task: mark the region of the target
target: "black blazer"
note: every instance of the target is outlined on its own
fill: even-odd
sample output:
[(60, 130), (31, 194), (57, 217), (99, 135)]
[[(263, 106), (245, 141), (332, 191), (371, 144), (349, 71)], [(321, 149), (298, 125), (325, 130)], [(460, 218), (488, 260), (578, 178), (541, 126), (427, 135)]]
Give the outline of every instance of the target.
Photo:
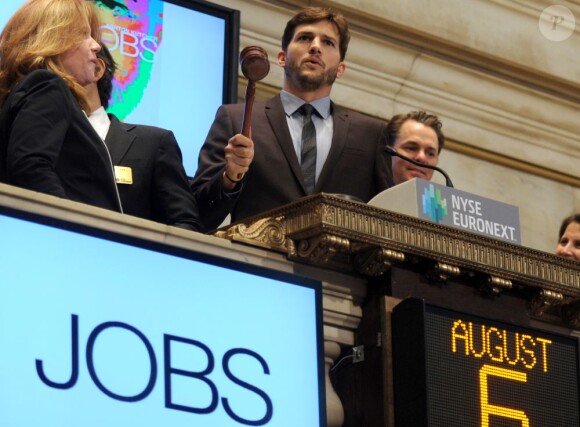
[(3, 104), (0, 114), (0, 181), (17, 186), (113, 210), (120, 210), (114, 180), (112, 165), (105, 145), (93, 128), (63, 79), (54, 73), (46, 70), (36, 70), (24, 78), (12, 91)]
[[(241, 131), (243, 111), (243, 104), (227, 105), (220, 107), (199, 155), (198, 168), (192, 186), (204, 224), (210, 229), (217, 227), (230, 212), (234, 222), (306, 196), (300, 165), (295, 153), (280, 97), (276, 96), (268, 101), (256, 102), (253, 109), (251, 126), (254, 145), (254, 159), (244, 179), (241, 191), (233, 195), (224, 194), (222, 183), (222, 174), (225, 168), (224, 149), (229, 138)], [(393, 185), (390, 159), (383, 150), (386, 145), (386, 123), (359, 113), (332, 104), (332, 111), (334, 127), (332, 145), (327, 159), (315, 187), (315, 192), (338, 193), (357, 197), (365, 202), (377, 194)]]
[(167, 130), (155, 127), (122, 123), (114, 115), (109, 114), (111, 124), (105, 140), (110, 152), (114, 165), (131, 168), (133, 184), (117, 184), (125, 213), (147, 219), (196, 231), (200, 229), (199, 213), (184, 170), (181, 151), (172, 132)]

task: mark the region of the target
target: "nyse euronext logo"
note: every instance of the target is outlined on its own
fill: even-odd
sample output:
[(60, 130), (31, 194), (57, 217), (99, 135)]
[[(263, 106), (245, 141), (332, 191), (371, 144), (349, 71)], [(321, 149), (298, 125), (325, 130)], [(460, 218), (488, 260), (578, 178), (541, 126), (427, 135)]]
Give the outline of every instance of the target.
[(434, 184), (430, 184), (429, 187), (424, 189), (424, 192), (422, 197), (423, 213), (429, 216), (430, 219), (435, 222), (441, 222), (448, 214), (447, 199), (442, 198), (440, 189), (435, 189)]

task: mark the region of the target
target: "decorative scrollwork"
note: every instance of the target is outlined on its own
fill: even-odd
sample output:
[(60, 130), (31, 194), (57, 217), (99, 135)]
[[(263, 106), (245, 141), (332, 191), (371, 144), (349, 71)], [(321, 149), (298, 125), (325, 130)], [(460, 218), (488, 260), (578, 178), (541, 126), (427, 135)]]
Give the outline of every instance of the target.
[(580, 329), (580, 300), (575, 300), (563, 306), (561, 310), (561, 314), (563, 322), (569, 327), (573, 329)]
[(488, 276), (481, 282), (481, 286), (480, 288), (482, 292), (493, 296), (496, 296), (500, 294), (504, 291), (512, 289), (513, 285), (511, 280), (505, 279), (499, 277), (493, 276)]
[(544, 289), (542, 289), (535, 293), (534, 297), (530, 301), (530, 309), (533, 314), (537, 316), (543, 315), (549, 308), (561, 305), (563, 304), (564, 298), (563, 294), (556, 292)]
[(232, 226), (224, 231), (219, 231), (214, 234), (218, 237), (225, 238), (230, 240), (243, 242), (276, 250), (287, 253), (293, 249), (293, 242), (286, 237), (286, 231), (285, 222), (282, 221), (283, 217), (278, 217), (272, 218), (268, 217), (256, 221), (248, 225), (242, 223)]
[(405, 261), (405, 256), (403, 253), (383, 248), (374, 248), (371, 250), (359, 253), (355, 257), (354, 262), (357, 269), (362, 274), (370, 276), (378, 276), (382, 274), (387, 270), (390, 269), (393, 263), (399, 263)]
[(310, 262), (317, 263), (326, 263), (330, 261), (337, 252), (348, 252), (350, 248), (350, 242), (348, 239), (328, 234), (323, 234), (312, 238), (301, 240), (296, 247), (296, 253), (299, 258), (306, 259)]
[[(563, 295), (562, 315), (574, 323), (576, 306), (569, 301), (580, 301), (580, 270), (576, 261), (463, 231), (355, 202), (341, 196), (319, 193), (293, 202), (247, 220), (242, 224), (236, 222), (223, 231), (216, 232), (216, 236), (278, 251), (286, 254), (292, 260), (370, 276), (380, 275), (398, 261), (392, 254), (404, 254), (405, 266), (425, 273), (432, 283), (443, 284), (457, 275), (459, 280), (471, 284), (474, 280), (482, 293), (494, 296), (511, 289), (525, 297), (536, 296), (535, 300), (527, 303), (538, 313), (549, 311), (553, 321), (554, 311), (547, 308), (559, 304), (557, 299), (552, 300), (549, 293), (535, 295), (538, 289)], [(512, 288), (512, 281), (518, 287)]]
[(335, 208), (324, 205), (319, 208), (319, 209), (315, 211), (318, 216), (320, 217), (323, 222), (332, 222), (335, 216)]
[(461, 271), (458, 267), (443, 263), (437, 261), (426, 273), (428, 280), (432, 283), (440, 285), (445, 285), (450, 277), (456, 277), (460, 275)]

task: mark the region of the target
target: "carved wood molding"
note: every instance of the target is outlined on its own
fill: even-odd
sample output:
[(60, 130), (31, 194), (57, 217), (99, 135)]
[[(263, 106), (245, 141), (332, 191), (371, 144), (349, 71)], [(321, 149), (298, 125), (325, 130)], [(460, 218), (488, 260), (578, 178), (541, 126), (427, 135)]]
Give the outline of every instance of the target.
[(580, 262), (528, 248), (473, 234), (449, 227), (370, 206), (336, 196), (323, 193), (307, 197), (282, 207), (232, 225), (216, 232), (217, 236), (286, 253), (290, 259), (367, 276), (381, 274), (393, 263), (413, 259), (427, 260), (435, 263), (435, 272), (441, 279), (462, 274), (483, 275), (487, 278), (488, 289), (496, 293), (522, 285), (562, 295), (557, 301), (567, 304), (580, 299)]

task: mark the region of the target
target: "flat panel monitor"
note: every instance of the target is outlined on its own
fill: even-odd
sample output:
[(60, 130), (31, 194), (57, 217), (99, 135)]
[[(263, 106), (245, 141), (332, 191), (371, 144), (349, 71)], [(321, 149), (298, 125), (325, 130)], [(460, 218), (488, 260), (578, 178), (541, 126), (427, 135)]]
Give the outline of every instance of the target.
[(207, 427), (272, 426), (326, 426), (320, 283), (231, 260), (116, 233), (0, 206), (0, 425), (14, 427), (44, 426), (48, 427), (203, 426)]
[[(120, 120), (130, 123), (159, 126), (173, 131), (182, 151), (186, 173), (190, 176), (195, 175), (199, 150), (206, 136), (217, 109), (222, 103), (233, 103), (237, 101), (237, 58), (239, 47), (239, 11), (201, 0), (95, 0), (104, 22), (102, 40), (109, 47), (119, 68), (115, 76), (112, 99), (108, 111), (115, 114)], [(2, 0), (0, 11), (0, 28), (4, 28), (6, 22), (25, 0)]]

